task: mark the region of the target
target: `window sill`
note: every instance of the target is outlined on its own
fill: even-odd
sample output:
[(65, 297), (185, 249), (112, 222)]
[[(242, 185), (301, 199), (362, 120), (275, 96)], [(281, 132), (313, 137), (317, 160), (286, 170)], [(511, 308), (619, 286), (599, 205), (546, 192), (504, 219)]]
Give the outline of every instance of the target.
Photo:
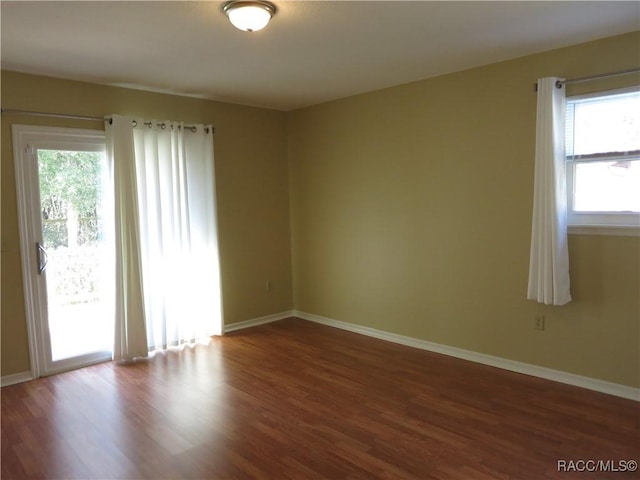
[(602, 225), (568, 225), (568, 234), (573, 235), (592, 235), (615, 236), (625, 236), (640, 237), (640, 226), (624, 226)]

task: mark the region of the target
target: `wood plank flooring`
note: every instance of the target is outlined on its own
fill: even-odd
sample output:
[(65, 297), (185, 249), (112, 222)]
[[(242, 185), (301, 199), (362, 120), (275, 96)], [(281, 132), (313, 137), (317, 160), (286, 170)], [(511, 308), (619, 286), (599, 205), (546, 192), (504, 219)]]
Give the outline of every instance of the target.
[(210, 345), (168, 352), (127, 365), (107, 363), (1, 389), (1, 472), (3, 480), (40, 478), (79, 479), (149, 479), (172, 478), (229, 479), (347, 479), (366, 478), (395, 479), (578, 479), (638, 478), (638, 472), (604, 471), (558, 472), (558, 460), (575, 469), (594, 470), (589, 460), (609, 461), (609, 470), (622, 470), (620, 461), (640, 460), (640, 403), (422, 351), (295, 319), (290, 319), (214, 338)]

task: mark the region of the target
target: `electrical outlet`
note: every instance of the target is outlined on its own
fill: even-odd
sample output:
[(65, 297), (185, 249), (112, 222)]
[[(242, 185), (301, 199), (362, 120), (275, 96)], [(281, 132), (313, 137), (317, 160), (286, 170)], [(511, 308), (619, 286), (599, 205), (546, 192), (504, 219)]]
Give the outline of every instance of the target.
[(545, 318), (544, 314), (535, 314), (534, 319), (534, 327), (533, 327), (535, 330), (544, 331), (545, 327)]

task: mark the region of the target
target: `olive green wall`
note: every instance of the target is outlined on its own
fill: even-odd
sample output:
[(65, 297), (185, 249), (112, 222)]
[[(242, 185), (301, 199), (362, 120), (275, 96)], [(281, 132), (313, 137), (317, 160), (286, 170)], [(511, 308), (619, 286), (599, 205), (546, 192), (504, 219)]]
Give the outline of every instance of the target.
[[(224, 308), (227, 324), (293, 309), (443, 344), (635, 387), (640, 386), (640, 238), (634, 237), (571, 235), (569, 244), (573, 302), (565, 307), (547, 307), (525, 300), (531, 220), (536, 96), (532, 88), (538, 77), (556, 75), (570, 78), (636, 67), (640, 56), (640, 33), (624, 35), (336, 101), (289, 114), (195, 99), (6, 72), (2, 73), (2, 107), (100, 116), (116, 113), (214, 124)], [(99, 124), (2, 115), (2, 307), (2, 376), (27, 371), (29, 366), (20, 261), (10, 124), (14, 123), (101, 128)], [(569, 87), (569, 94), (640, 84), (637, 75)], [(533, 331), (533, 315), (546, 314), (546, 331)], [(266, 293), (265, 280), (273, 281), (273, 291)]]
[[(286, 159), (285, 114), (281, 112), (233, 105), (203, 100), (15, 73), (4, 71), (1, 78), (2, 108), (67, 113), (100, 117), (114, 113), (135, 115), (151, 119), (179, 120), (188, 123), (209, 123), (215, 125), (215, 152), (221, 263), (225, 324), (292, 310), (288, 171)], [(101, 122), (71, 121), (11, 115), (2, 115), (1, 187), (2, 245), (1, 284), (2, 376), (30, 370), (21, 270), (11, 132), (11, 123), (34, 124), (83, 128), (102, 128)], [(272, 290), (267, 292), (265, 286), (267, 279), (272, 281)]]
[[(640, 59), (640, 35), (636, 32), (344, 99), (290, 113), (287, 118), (290, 173), (294, 300), (296, 310), (425, 340), (634, 387), (640, 386), (639, 237), (571, 235), (569, 242), (573, 302), (563, 307), (546, 307), (526, 299), (533, 187), (536, 95), (533, 88), (538, 77), (553, 76), (572, 78), (637, 67)], [(568, 95), (640, 83), (638, 74), (568, 87)], [(546, 331), (533, 331), (534, 314), (546, 315)]]

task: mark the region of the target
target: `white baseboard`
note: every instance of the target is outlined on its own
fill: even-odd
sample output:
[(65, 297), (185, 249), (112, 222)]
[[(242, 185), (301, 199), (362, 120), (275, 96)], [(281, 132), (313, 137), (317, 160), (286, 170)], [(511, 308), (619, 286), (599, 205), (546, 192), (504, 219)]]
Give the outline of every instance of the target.
[(234, 331), (252, 327), (281, 320), (294, 316), (293, 311), (287, 311), (279, 313), (257, 318), (239, 322), (232, 323), (224, 326), (224, 333), (228, 333)]
[(26, 371), (28, 372), (23, 372), (15, 374), (8, 375), (0, 377), (0, 386), (3, 387), (12, 385), (32, 380), (33, 377), (30, 371)]
[(412, 347), (450, 356), (519, 373), (546, 379), (633, 400), (640, 401), (640, 389), (596, 379), (516, 361), (449, 346), (375, 329), (316, 315), (298, 311), (292, 311), (291, 316), (321, 324)]

